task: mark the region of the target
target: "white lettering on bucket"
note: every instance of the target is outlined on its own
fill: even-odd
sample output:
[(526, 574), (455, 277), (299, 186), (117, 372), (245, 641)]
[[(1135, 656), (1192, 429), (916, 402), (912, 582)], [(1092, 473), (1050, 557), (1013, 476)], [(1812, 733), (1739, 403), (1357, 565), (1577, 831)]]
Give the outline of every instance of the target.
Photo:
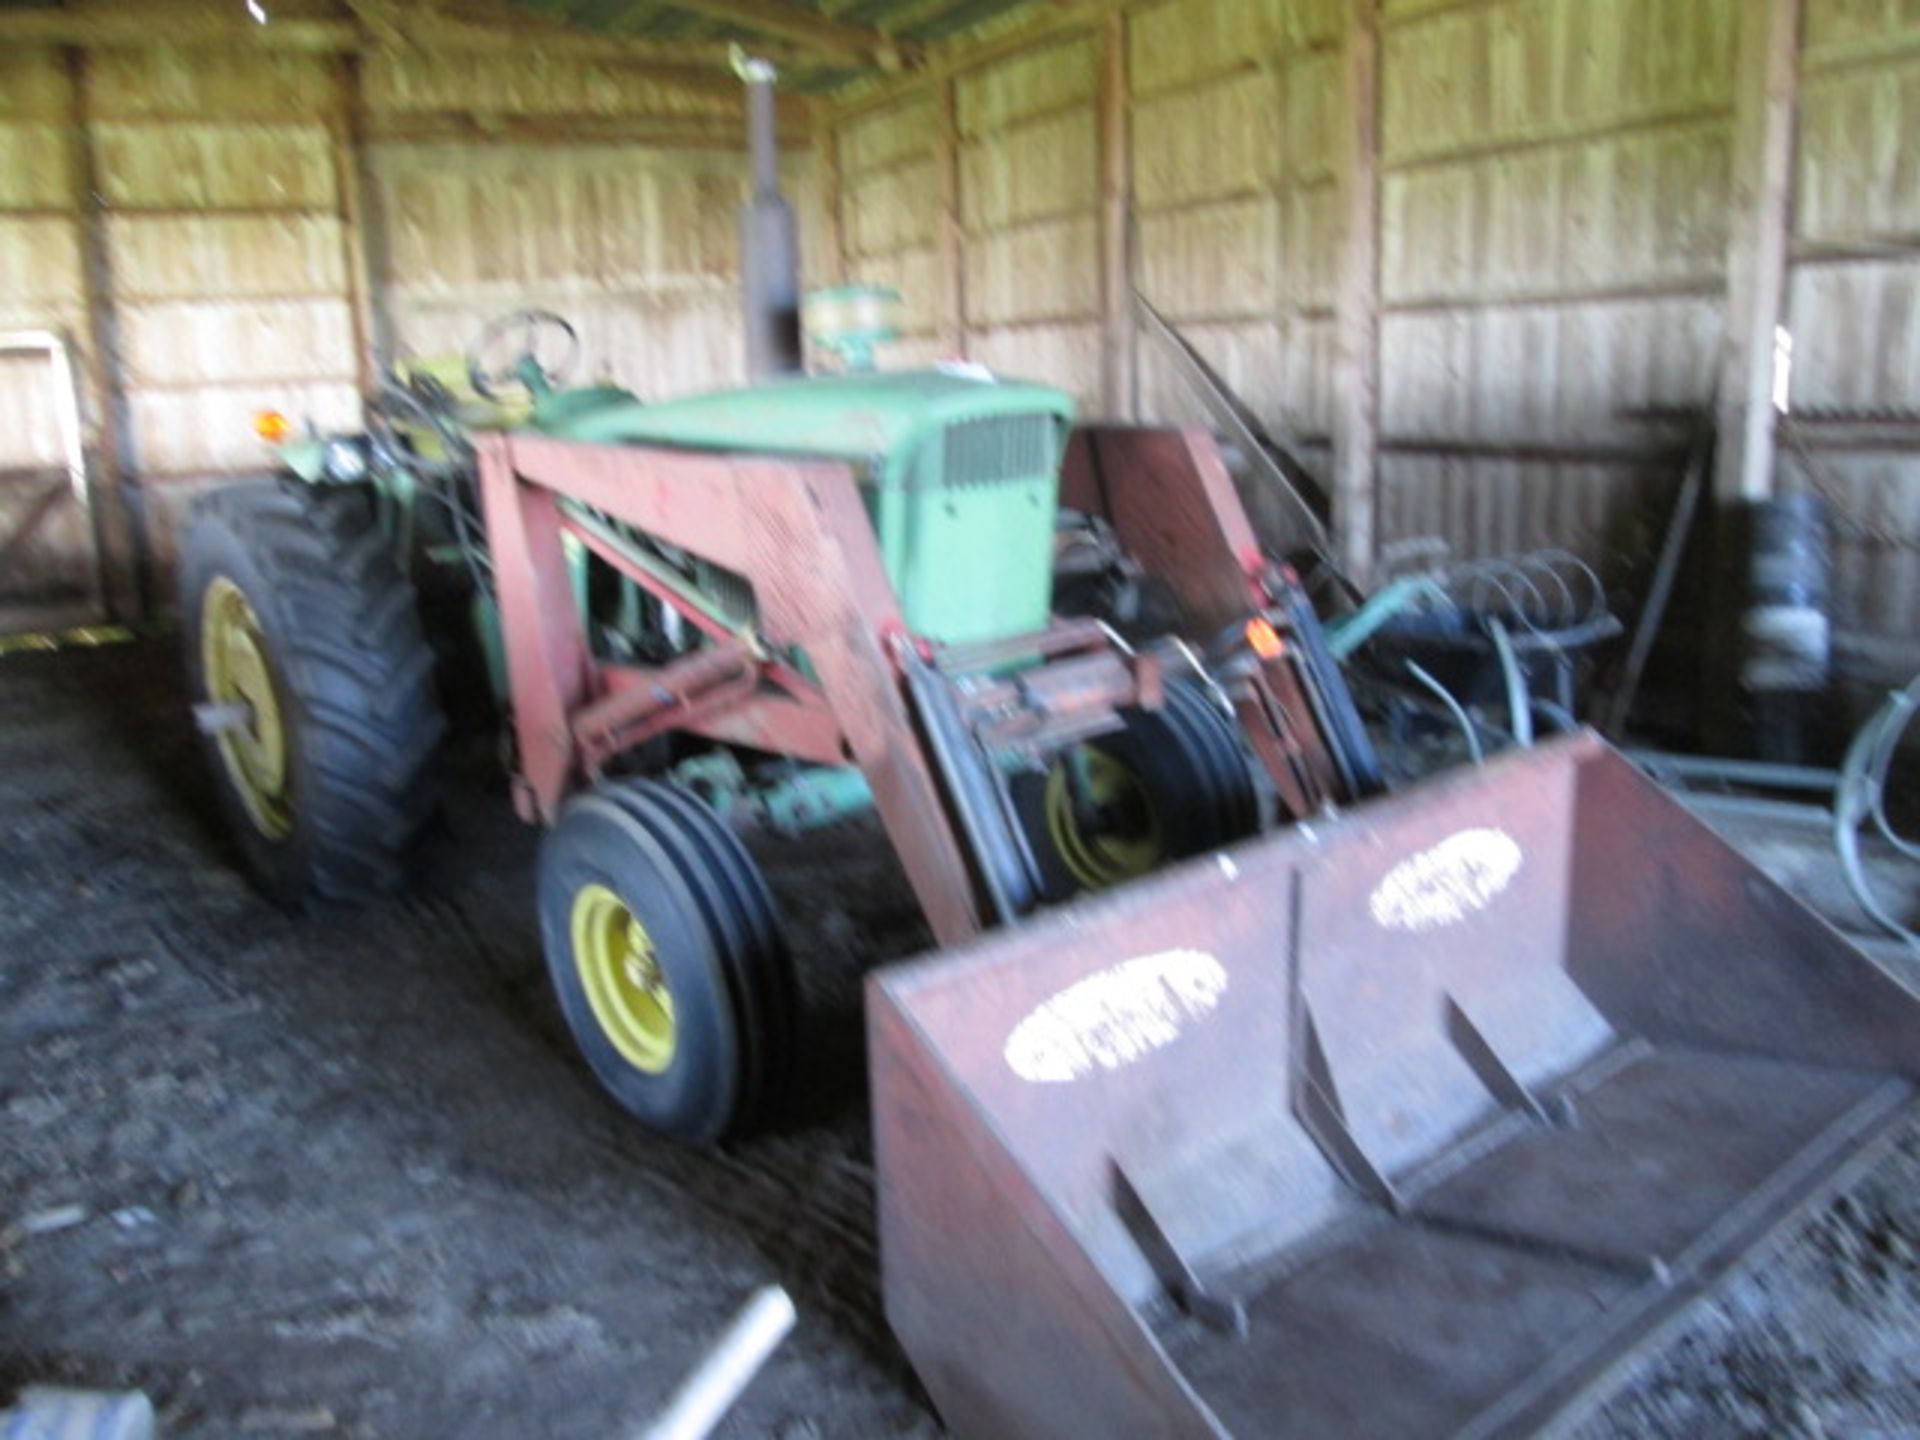
[(1081, 979), (1037, 1006), (1011, 1031), (1004, 1048), (1005, 1060), (1016, 1076), (1033, 1083), (1067, 1083), (1093, 1073), (1120, 1069), (1174, 1042), (1189, 1025), (1215, 1009), (1228, 986), (1228, 973), (1214, 955), (1192, 949), (1176, 949), (1126, 960)]
[(1491, 827), (1459, 831), (1432, 847), (1399, 863), (1375, 886), (1370, 897), (1370, 913), (1381, 927), (1419, 933), (1456, 924), (1488, 906), (1510, 883), (1524, 861), (1518, 842), (1505, 832)]

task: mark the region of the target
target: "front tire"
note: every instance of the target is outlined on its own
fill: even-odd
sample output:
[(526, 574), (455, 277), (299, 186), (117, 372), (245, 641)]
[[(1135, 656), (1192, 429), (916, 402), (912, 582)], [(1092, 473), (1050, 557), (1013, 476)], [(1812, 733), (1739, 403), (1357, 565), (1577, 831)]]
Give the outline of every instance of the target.
[(597, 1081), (621, 1107), (652, 1130), (689, 1143), (711, 1144), (760, 1122), (785, 1091), (791, 1068), (797, 1000), (791, 965), (771, 897), (752, 857), (710, 807), (677, 786), (650, 780), (603, 784), (569, 802), (541, 846), (538, 894), (543, 950), (560, 1008), (578, 1049)]
[(1173, 862), (1229, 846), (1257, 832), (1259, 815), (1257, 790), (1234, 724), (1197, 686), (1177, 681), (1169, 685), (1161, 709), (1121, 711), (1123, 728), (1058, 755), (1044, 774), (1025, 777), (1016, 794), (1052, 899), (1119, 886)]
[(393, 561), (366, 494), (287, 480), (223, 488), (198, 504), (183, 535), (179, 570), (188, 673), (222, 810), (253, 878), (270, 897), (286, 905), (359, 900), (399, 887), (420, 834), (437, 807), (436, 758), (445, 725), (434, 690), (433, 658), (421, 631), (413, 590)]

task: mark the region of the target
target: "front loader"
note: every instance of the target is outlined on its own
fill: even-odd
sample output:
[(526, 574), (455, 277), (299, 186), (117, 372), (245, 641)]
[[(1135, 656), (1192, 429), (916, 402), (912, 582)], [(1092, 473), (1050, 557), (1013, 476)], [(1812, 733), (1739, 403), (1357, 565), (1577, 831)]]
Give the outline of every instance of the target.
[[(255, 877), (282, 902), (354, 898), (395, 886), (434, 803), (433, 759), (444, 725), (416, 583), (459, 593), (511, 724), (510, 790), (521, 817), (545, 827), (536, 895), (548, 971), (573, 1040), (608, 1095), (649, 1128), (707, 1144), (776, 1116), (793, 1064), (800, 1001), (776, 906), (736, 827), (747, 816), (814, 825), (872, 806), (944, 953), (874, 977), (869, 1008), (887, 1310), (948, 1423), (963, 1436), (1513, 1434), (1551, 1415), (1883, 1133), (1909, 1098), (1920, 1051), (1920, 1007), (1585, 737), (1385, 798), (1381, 765), (1297, 577), (1262, 551), (1212, 439), (1200, 430), (1077, 424), (1067, 396), (960, 364), (898, 374), (766, 375), (742, 390), (649, 405), (615, 387), (562, 385), (564, 321), (529, 312), (489, 328), (466, 361), (397, 371), (360, 437), (282, 437), (286, 475), (211, 496), (186, 534), (181, 569), (191, 685), (225, 808)], [(756, 355), (793, 352), (785, 312), (755, 315)], [(777, 195), (756, 194), (749, 235), (785, 236)], [(759, 255), (755, 293), (790, 307), (792, 290)]]

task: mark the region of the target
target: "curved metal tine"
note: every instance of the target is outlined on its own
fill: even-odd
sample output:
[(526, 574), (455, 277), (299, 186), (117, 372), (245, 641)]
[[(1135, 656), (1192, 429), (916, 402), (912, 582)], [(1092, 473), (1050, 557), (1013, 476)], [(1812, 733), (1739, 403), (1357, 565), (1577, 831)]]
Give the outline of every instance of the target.
[[(1507, 615), (1526, 630), (1537, 632), (1538, 626), (1533, 618), (1543, 611), (1545, 601), (1538, 588), (1524, 570), (1510, 560), (1495, 562), (1495, 569), (1500, 578), (1498, 583), (1508, 602)], [(1513, 592), (1516, 588), (1525, 592), (1517, 597)]]
[(1878, 831), (1900, 854), (1911, 860), (1920, 860), (1920, 843), (1901, 835), (1894, 827), (1885, 810), (1888, 777), (1904, 736), (1920, 706), (1920, 675), (1904, 691), (1892, 693), (1869, 724), (1876, 732), (1865, 773), (1871, 785), (1869, 809)]
[(1857, 827), (1836, 811), (1834, 822), (1834, 840), (1845, 882), (1856, 901), (1873, 922), (1914, 949), (1920, 950), (1920, 934), (1903, 924), (1886, 910), (1871, 888), (1859, 850), (1859, 839)]
[(1540, 552), (1520, 558), (1515, 563), (1516, 571), (1526, 577), (1541, 576), (1557, 591), (1557, 601), (1549, 599), (1541, 586), (1533, 586), (1541, 599), (1541, 608), (1535, 622), (1528, 625), (1536, 634), (1561, 628), (1571, 623), (1573, 610), (1573, 593), (1552, 562)]
[(1512, 729), (1516, 743), (1522, 749), (1532, 748), (1534, 741), (1530, 693), (1524, 672), (1519, 662), (1506, 627), (1497, 620), (1489, 620), (1488, 624), (1505, 682)]
[(1489, 591), (1494, 592), (1510, 611), (1514, 598), (1498, 577), (1497, 562), (1472, 562), (1456, 570), (1449, 579), (1448, 588), (1453, 591), (1464, 591), (1465, 599), (1462, 607), (1472, 614), (1482, 615), (1488, 612)]
[(1449, 713), (1459, 727), (1465, 739), (1471, 761), (1476, 766), (1483, 766), (1486, 760), (1484, 747), (1479, 737), (1477, 728), (1470, 715), (1457, 699), (1429, 672), (1411, 660), (1406, 660), (1405, 665), (1413, 679), (1432, 694)]
[(1582, 608), (1569, 603), (1568, 625), (1582, 624), (1599, 619), (1606, 609), (1605, 587), (1594, 567), (1573, 552), (1559, 547), (1551, 547), (1534, 553), (1537, 558), (1552, 568), (1558, 580), (1567, 587), (1571, 598), (1574, 587), (1568, 584), (1562, 572), (1572, 570), (1584, 584), (1589, 602)]
[(1518, 617), (1522, 626), (1536, 634), (1552, 627), (1552, 615), (1551, 604), (1541, 587), (1534, 580), (1532, 571), (1523, 563), (1517, 562), (1511, 567), (1516, 580), (1524, 586), (1531, 601), (1531, 609), (1523, 606)]

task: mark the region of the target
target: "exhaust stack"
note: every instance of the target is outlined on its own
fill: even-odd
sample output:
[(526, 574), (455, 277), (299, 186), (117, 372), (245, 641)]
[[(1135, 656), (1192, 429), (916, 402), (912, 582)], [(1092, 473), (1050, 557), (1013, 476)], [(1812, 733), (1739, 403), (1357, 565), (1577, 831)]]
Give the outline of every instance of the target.
[(746, 106), (753, 191), (741, 214), (742, 281), (749, 379), (755, 382), (800, 373), (803, 368), (800, 315), (800, 279), (797, 231), (794, 215), (779, 186), (775, 94), (776, 70), (772, 62), (735, 50), (734, 69), (746, 85)]

